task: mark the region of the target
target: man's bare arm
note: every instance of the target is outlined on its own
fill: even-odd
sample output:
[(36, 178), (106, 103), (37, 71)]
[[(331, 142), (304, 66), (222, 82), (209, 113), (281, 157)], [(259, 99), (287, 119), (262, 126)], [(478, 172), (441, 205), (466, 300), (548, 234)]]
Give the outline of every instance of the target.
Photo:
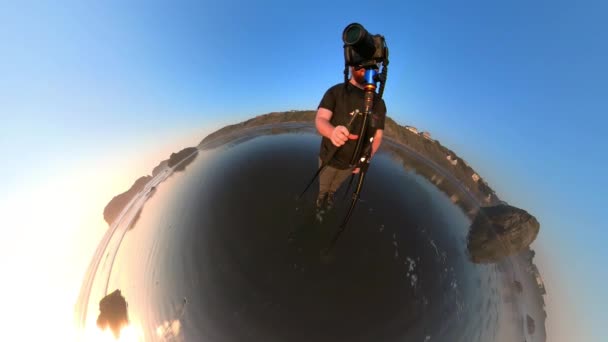
[(317, 112), (315, 120), (315, 125), (319, 133), (323, 136), (331, 140), (332, 144), (339, 147), (345, 144), (348, 139), (356, 139), (357, 135), (349, 134), (347, 127), (340, 125), (335, 127), (329, 122), (333, 114), (330, 110), (320, 107)]
[(335, 128), (330, 122), (330, 120), (333, 114), (330, 110), (320, 107), (317, 112), (315, 119), (315, 125), (319, 133), (326, 138), (331, 139), (332, 133)]
[(374, 139), (372, 143), (372, 149), (371, 156), (373, 156), (376, 152), (380, 146), (382, 141), (383, 134), (383, 130), (379, 129), (377, 129), (375, 135), (374, 134)]

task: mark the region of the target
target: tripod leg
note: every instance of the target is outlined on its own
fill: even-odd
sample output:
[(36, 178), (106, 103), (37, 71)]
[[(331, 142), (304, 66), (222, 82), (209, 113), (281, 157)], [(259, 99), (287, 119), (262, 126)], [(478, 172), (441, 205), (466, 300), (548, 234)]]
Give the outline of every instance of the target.
[(348, 223), (356, 205), (359, 199), (363, 184), (366, 173), (367, 171), (361, 170), (359, 179), (356, 191), (353, 194), (352, 200), (348, 212), (338, 230), (330, 242), (330, 244), (327, 250), (330, 251), (334, 246), (343, 232), (345, 231)]
[(325, 167), (327, 166), (327, 163), (323, 163), (323, 164), (317, 171), (314, 175), (313, 177), (306, 187), (298, 197), (298, 200), (302, 198), (302, 197), (313, 183), (314, 181)]
[(355, 174), (352, 174), (350, 178), (349, 182), (343, 196), (343, 200), (345, 200), (348, 193), (352, 185), (353, 181), (355, 177)]

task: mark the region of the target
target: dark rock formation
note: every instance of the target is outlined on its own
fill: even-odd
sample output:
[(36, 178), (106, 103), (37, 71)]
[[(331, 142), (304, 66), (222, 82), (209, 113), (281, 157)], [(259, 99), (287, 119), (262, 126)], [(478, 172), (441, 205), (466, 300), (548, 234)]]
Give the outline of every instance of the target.
[(114, 197), (106, 206), (103, 213), (105, 221), (111, 226), (114, 221), (129, 202), (137, 193), (144, 189), (145, 185), (153, 178), (149, 175), (147, 176), (141, 177), (137, 180), (135, 182), (128, 191)]
[(165, 160), (161, 162), (153, 169), (152, 174), (153, 178), (154, 177), (161, 173), (162, 171), (168, 167), (168, 160)]
[(195, 147), (187, 147), (189, 148), (185, 148), (180, 151), (176, 153), (172, 153), (167, 163), (168, 168), (169, 167), (173, 167), (185, 159), (190, 157), (198, 151), (199, 150)]
[(155, 176), (162, 172), (162, 170), (168, 167), (173, 167), (177, 165), (176, 171), (182, 171), (187, 165), (193, 161), (197, 154), (198, 150), (196, 147), (188, 147), (176, 153), (172, 153), (169, 159), (163, 161), (153, 169), (152, 176), (147, 175), (136, 180), (129, 190), (121, 194), (116, 196), (108, 203), (104, 209), (104, 220), (111, 226), (120, 213), (136, 194), (144, 189), (145, 185)]
[(524, 210), (504, 204), (490, 207), (482, 207), (473, 221), (470, 228), (467, 247), (472, 261), (476, 263), (486, 263), (499, 261), (503, 258), (517, 253), (527, 248), (535, 239), (539, 231), (540, 225), (536, 218)]
[(100, 304), (99, 302), (100, 313), (97, 320), (97, 326), (102, 330), (110, 328), (116, 339), (120, 338), (120, 332), (122, 328), (128, 324), (128, 320), (127, 303), (125, 299), (121, 294), (120, 290), (118, 289), (100, 300)]

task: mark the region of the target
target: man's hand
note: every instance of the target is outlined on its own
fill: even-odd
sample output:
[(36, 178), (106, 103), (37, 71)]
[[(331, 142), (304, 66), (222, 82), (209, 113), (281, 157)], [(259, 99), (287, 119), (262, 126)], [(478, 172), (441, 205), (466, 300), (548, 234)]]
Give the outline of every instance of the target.
[(360, 172), (360, 168), (355, 168), (352, 173), (354, 174), (358, 174)]
[(330, 139), (335, 146), (339, 147), (345, 144), (348, 139), (353, 139), (353, 140), (358, 138), (358, 136), (353, 134), (350, 134), (348, 130), (345, 126), (339, 126), (335, 127), (331, 135), (331, 139)]

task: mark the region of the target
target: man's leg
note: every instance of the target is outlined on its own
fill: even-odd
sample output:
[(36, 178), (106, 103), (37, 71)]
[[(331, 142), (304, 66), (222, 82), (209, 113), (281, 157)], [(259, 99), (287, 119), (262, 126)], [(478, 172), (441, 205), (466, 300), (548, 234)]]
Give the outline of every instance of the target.
[(341, 170), (337, 170), (336, 174), (331, 183), (329, 187), (329, 192), (331, 193), (335, 193), (343, 182), (351, 175), (354, 169), (352, 168), (348, 168), (350, 169)]
[(335, 193), (339, 188), (340, 186), (348, 176), (352, 174), (353, 168), (350, 168), (345, 170), (336, 169), (335, 174), (329, 187), (326, 202), (326, 206), (329, 211), (334, 205), (334, 199)]
[[(327, 209), (331, 209), (334, 204), (334, 194), (343, 182), (351, 175), (354, 168), (350, 168), (342, 170), (327, 165), (320, 173), (319, 178), (320, 189), (319, 190), (319, 194), (316, 201), (317, 207), (321, 207), (326, 200), (327, 203)], [(322, 161), (319, 157), (319, 168), (322, 164)]]
[[(336, 169), (329, 166), (327, 166), (319, 173), (319, 192), (316, 203), (317, 207), (321, 207), (327, 195), (330, 191), (331, 184), (336, 174)], [(321, 157), (319, 160), (319, 167), (321, 167), (322, 163)]]

